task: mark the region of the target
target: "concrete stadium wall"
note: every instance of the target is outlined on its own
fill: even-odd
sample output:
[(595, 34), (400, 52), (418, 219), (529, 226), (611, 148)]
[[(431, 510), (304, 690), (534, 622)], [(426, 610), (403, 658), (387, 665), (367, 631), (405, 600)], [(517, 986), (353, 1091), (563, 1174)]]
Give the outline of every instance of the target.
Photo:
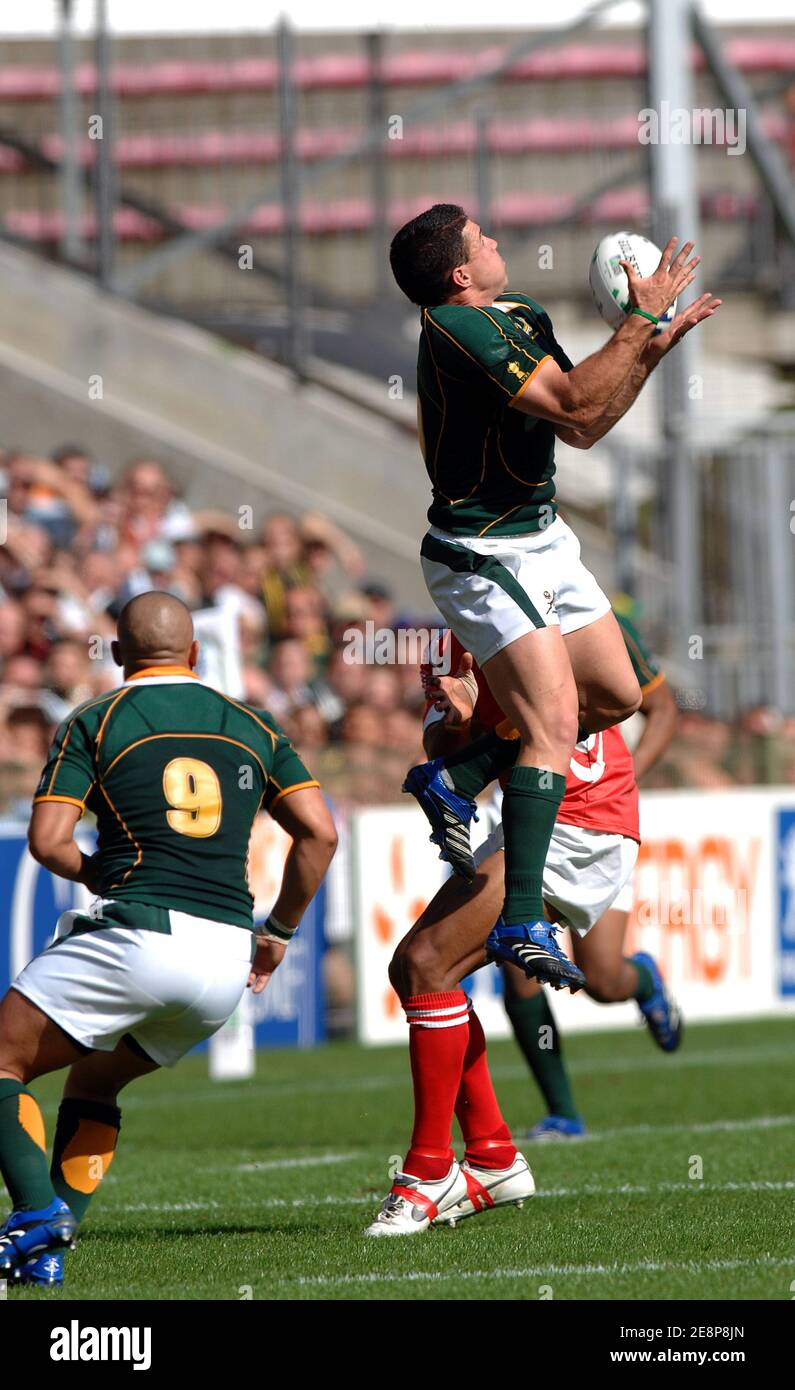
[[(317, 386), (298, 388), (284, 371), (193, 327), (152, 314), (100, 292), (91, 281), (8, 246), (0, 246), (0, 274), (4, 307), (0, 322), (0, 406), (4, 446), (21, 445), (45, 452), (68, 440), (83, 442), (115, 473), (133, 456), (150, 451), (164, 462), (192, 506), (254, 507), (257, 528), (268, 511), (322, 509), (363, 547), (370, 572), (395, 586), (403, 603), (429, 608), (418, 563), (418, 547), (425, 523), (427, 481), (416, 444), (387, 422)], [(91, 378), (102, 376), (102, 399), (90, 399)]]

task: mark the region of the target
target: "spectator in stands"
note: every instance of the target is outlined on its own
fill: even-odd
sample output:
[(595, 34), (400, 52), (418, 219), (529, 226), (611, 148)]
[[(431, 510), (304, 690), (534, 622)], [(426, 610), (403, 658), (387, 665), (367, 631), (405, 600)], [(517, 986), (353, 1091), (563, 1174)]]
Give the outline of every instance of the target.
[(307, 704), (293, 709), (288, 722), (288, 731), (292, 739), (301, 751), (315, 751), (325, 748), (329, 742), (329, 727), (315, 704)]
[(89, 655), (87, 643), (68, 637), (59, 637), (50, 649), (42, 683), (62, 700), (67, 712), (83, 701), (89, 699), (95, 692), (95, 675)]
[(86, 485), (69, 476), (58, 463), (17, 450), (6, 457), (4, 469), (9, 515), (41, 527), (56, 546), (71, 547), (84, 533), (88, 534), (96, 523), (99, 514), (97, 505)]
[(318, 590), (308, 585), (288, 589), (285, 595), (284, 612), (281, 635), (286, 638), (294, 638), (302, 643), (313, 662), (313, 674), (317, 674), (324, 668), (328, 658), (330, 647), (326, 607), (322, 596)]
[(261, 540), (266, 556), (265, 570), (261, 577), (261, 589), (268, 616), (269, 631), (275, 640), (284, 635), (285, 607), (287, 591), (292, 587), (305, 585), (310, 576), (305, 560), (303, 543), (298, 523), (295, 518), (287, 514), (275, 513), (268, 518), (263, 527)]
[(309, 652), (301, 640), (287, 638), (273, 646), (269, 662), (269, 672), (272, 682), (270, 691), (271, 709), (277, 719), (286, 718), (295, 708), (314, 703), (312, 687), (313, 665)]
[(167, 526), (174, 526), (178, 520), (188, 521), (191, 515), (185, 504), (178, 500), (175, 487), (158, 461), (148, 458), (141, 458), (129, 463), (118, 488), (113, 490), (112, 497), (117, 504), (116, 518), (120, 536), (138, 549), (148, 541), (160, 537)]
[(25, 642), (26, 630), (26, 624), (24, 612), (19, 602), (11, 598), (7, 598), (0, 603), (0, 674), (2, 674), (9, 659), (23, 650)]

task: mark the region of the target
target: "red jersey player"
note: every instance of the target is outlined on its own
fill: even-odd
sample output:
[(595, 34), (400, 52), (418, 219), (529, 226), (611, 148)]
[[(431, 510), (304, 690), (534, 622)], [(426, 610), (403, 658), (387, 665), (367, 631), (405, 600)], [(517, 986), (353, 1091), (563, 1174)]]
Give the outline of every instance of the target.
[[(486, 962), (485, 943), (500, 908), (503, 872), (500, 827), (478, 851), (476, 878), (471, 886), (449, 879), (394, 953), (389, 976), (407, 1012), (415, 1103), (415, 1125), (405, 1162), (368, 1235), (410, 1234), (511, 1202), (518, 1205), (535, 1190), (532, 1176), (501, 1115), (488, 1073), (482, 1028), (459, 981)], [(602, 918), (632, 874), (639, 840), (637, 791), (632, 757), (616, 728), (586, 738), (575, 749), (543, 876), (544, 899), (554, 916), (571, 926), (575, 957), (585, 973), (588, 992), (599, 999), (609, 975), (614, 998), (636, 997), (656, 1039), (669, 1051), (679, 1043), (680, 1022), (651, 957), (624, 959), (613, 931), (607, 954), (586, 934)], [(472, 737), (474, 721), (509, 738), (512, 733), (484, 682), (478, 683), (471, 657), (456, 644), (451, 656), (455, 676), (433, 680), (425, 723), (426, 749), (432, 757), (448, 751), (450, 738)], [(515, 967), (505, 967), (520, 1004), (545, 995)], [(454, 1111), (463, 1131), (466, 1155), (459, 1166), (452, 1150), (451, 1128)], [(644, 658), (647, 687), (662, 684)], [(449, 742), (440, 748), (439, 735)]]

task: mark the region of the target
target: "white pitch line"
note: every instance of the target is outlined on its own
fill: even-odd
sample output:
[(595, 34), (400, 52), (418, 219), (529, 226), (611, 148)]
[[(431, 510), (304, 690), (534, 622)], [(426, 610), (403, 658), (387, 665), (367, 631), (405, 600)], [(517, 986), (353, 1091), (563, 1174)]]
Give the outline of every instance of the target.
[(795, 1266), (795, 1257), (788, 1259), (763, 1257), (753, 1259), (717, 1260), (711, 1261), (659, 1262), (645, 1261), (632, 1264), (592, 1265), (553, 1265), (517, 1268), (494, 1268), (481, 1270), (412, 1271), (323, 1276), (275, 1277), (272, 1282), (283, 1287), (332, 1287), (341, 1285), (415, 1282), (435, 1282), (505, 1278), (515, 1279), (581, 1276), (620, 1275), (644, 1273), (683, 1272), (695, 1274), (757, 1268), (783, 1268)]
[[(696, 1133), (701, 1134), (773, 1129), (795, 1125), (795, 1115), (751, 1117), (743, 1120), (702, 1122), (681, 1122), (662, 1124), (643, 1124), (623, 1126), (611, 1129), (589, 1131), (575, 1140), (560, 1140), (552, 1138), (539, 1141), (539, 1145), (565, 1145), (665, 1133)], [(527, 1139), (514, 1132), (513, 1138), (521, 1145)], [(537, 1151), (536, 1141), (530, 1141), (530, 1153)]]
[[(620, 1074), (626, 1072), (644, 1072), (670, 1069), (672, 1073), (679, 1070), (713, 1066), (736, 1068), (770, 1061), (791, 1060), (792, 1047), (782, 1045), (747, 1049), (727, 1049), (699, 1051), (680, 1050), (674, 1054), (665, 1054), (656, 1049), (647, 1056), (630, 1058), (607, 1057), (596, 1060), (577, 1059), (567, 1062), (567, 1068), (571, 1074), (589, 1076)], [(494, 1080), (516, 1079), (528, 1074), (521, 1064), (498, 1065), (489, 1067)]]
[[(250, 1162), (237, 1165), (233, 1171), (242, 1172), (252, 1172), (334, 1165), (351, 1161), (367, 1156), (363, 1151), (350, 1151), (341, 1153), (329, 1153)], [(202, 1171), (211, 1171), (204, 1168)], [(229, 1171), (226, 1167), (223, 1171)]]
[[(575, 1187), (543, 1189), (536, 1191), (535, 1199), (557, 1200), (584, 1197), (651, 1195), (658, 1193), (717, 1194), (727, 1192), (779, 1192), (795, 1190), (795, 1180), (770, 1181), (750, 1180), (746, 1182), (713, 1183), (699, 1182), (661, 1183), (646, 1185), (623, 1184), (614, 1186), (586, 1185)], [(329, 1206), (349, 1207), (366, 1205), (375, 1207), (378, 1201), (378, 1196), (345, 1196), (328, 1195), (290, 1198), (269, 1197), (260, 1199), (247, 1198), (248, 1205), (261, 1209), (286, 1209)], [(175, 1213), (208, 1210), (223, 1210), (227, 1204), (217, 1199), (179, 1203), (125, 1203), (106, 1207), (117, 1212)]]
[[(258, 1102), (273, 1096), (301, 1097), (314, 1095), (349, 1094), (364, 1091), (407, 1089), (412, 1082), (407, 1067), (399, 1074), (349, 1075), (323, 1081), (286, 1081), (270, 1082), (264, 1078), (242, 1083), (215, 1083), (211, 1086), (190, 1086), (149, 1095), (142, 1091), (125, 1099), (125, 1109), (169, 1108), (175, 1104), (234, 1101)], [(683, 1051), (671, 1057), (655, 1051), (646, 1057), (570, 1061), (567, 1067), (572, 1074), (592, 1077), (630, 1072), (689, 1069), (703, 1067), (744, 1067), (760, 1063), (791, 1059), (791, 1047), (781, 1046), (752, 1049), (729, 1049), (695, 1052)], [(517, 1064), (491, 1066), (491, 1074), (495, 1080), (515, 1080), (527, 1076), (526, 1069)]]

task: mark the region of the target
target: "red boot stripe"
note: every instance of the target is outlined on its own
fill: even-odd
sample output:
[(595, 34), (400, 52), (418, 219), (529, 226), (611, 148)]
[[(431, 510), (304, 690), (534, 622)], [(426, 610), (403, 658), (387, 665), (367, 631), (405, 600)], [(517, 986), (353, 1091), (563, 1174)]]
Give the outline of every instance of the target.
[(463, 1168), (467, 1189), (467, 1195), (477, 1213), (485, 1208), (493, 1206), (494, 1202), (486, 1188), (479, 1182), (469, 1170)]
[(438, 1214), (438, 1207), (430, 1198), (418, 1190), (407, 1188), (399, 1184), (392, 1186), (391, 1192), (408, 1200), (413, 1205), (423, 1208), (430, 1221), (433, 1221)]

